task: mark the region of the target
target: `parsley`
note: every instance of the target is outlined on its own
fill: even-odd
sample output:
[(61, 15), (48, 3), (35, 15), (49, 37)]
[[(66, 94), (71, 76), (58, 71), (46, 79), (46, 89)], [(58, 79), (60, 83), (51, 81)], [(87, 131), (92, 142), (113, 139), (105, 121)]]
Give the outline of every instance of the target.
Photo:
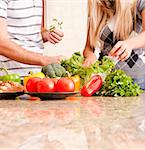
[(99, 92), (96, 93), (96, 95), (103, 96), (137, 96), (141, 94), (142, 92), (142, 91), (139, 86), (139, 85), (135, 83), (134, 85), (133, 82), (133, 81), (131, 77), (126, 75), (124, 71), (120, 70), (114, 70), (116, 71), (112, 72), (106, 76), (104, 83), (102, 87)]

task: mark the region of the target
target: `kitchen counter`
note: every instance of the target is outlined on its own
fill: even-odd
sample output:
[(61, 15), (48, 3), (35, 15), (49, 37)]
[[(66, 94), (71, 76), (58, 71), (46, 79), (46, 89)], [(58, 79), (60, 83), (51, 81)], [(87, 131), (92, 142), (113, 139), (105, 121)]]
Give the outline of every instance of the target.
[(137, 97), (124, 98), (100, 97), (91, 97), (87, 98), (81, 97), (69, 97), (65, 100), (41, 101), (11, 100), (0, 100), (0, 150), (144, 150), (145, 148), (145, 92), (141, 96)]

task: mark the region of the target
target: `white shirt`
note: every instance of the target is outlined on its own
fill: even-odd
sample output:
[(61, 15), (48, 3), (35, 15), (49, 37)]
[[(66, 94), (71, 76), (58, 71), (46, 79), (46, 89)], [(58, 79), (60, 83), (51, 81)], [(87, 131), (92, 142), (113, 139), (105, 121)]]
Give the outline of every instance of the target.
[[(41, 33), (42, 15), (42, 0), (0, 0), (0, 17), (6, 18), (7, 20), (8, 28), (7, 28), (9, 36), (10, 39), (27, 50), (42, 54), (44, 49), (43, 44)], [(32, 65), (28, 65), (20, 63), (17, 62), (3, 56), (0, 56), (0, 67), (4, 67), (8, 69), (9, 72), (13, 73), (17, 73), (21, 75), (22, 76), (28, 75), (28, 72), (31, 71), (36, 72), (40, 71), (40, 67)]]

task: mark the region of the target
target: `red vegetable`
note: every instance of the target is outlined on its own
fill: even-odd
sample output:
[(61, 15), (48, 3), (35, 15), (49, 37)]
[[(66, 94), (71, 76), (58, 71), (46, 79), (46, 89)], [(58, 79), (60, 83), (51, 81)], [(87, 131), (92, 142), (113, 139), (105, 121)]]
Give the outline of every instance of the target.
[(33, 77), (29, 79), (26, 84), (26, 90), (29, 92), (36, 92), (37, 90), (36, 86), (37, 82), (41, 80), (41, 78), (37, 77)]
[(74, 92), (75, 88), (75, 84), (74, 83), (70, 78), (64, 77), (65, 78), (61, 78), (57, 81), (56, 88), (57, 92)]
[(81, 91), (81, 95), (84, 96), (88, 97), (91, 96), (98, 91), (101, 87), (103, 83), (102, 77), (99, 75), (96, 75), (92, 76), (90, 80), (82, 87)]
[(55, 92), (55, 84), (54, 80), (53, 80), (49, 78), (45, 78), (41, 79), (41, 80), (37, 82), (36, 86), (37, 90), (37, 92)]

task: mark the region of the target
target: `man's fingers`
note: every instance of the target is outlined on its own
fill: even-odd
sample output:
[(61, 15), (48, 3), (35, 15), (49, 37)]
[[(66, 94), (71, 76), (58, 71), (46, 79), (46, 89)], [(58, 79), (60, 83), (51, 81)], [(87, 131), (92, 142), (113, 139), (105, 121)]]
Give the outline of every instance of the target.
[(63, 32), (62, 32), (59, 30), (55, 29), (55, 31), (54, 29), (52, 33), (54, 33), (60, 36), (61, 37), (65, 36), (64, 35)]
[(65, 57), (61, 55), (59, 56), (55, 56), (53, 59), (55, 63), (60, 63)]
[(59, 43), (59, 40), (52, 35), (50, 34), (49, 38), (50, 36), (50, 40), (52, 40), (56, 43)]
[(55, 44), (55, 42), (51, 39), (49, 37), (49, 42), (53, 44)]
[(60, 41), (62, 40), (62, 36), (60, 36), (54, 32), (50, 32), (52, 33), (49, 35), (51, 35), (56, 39)]

